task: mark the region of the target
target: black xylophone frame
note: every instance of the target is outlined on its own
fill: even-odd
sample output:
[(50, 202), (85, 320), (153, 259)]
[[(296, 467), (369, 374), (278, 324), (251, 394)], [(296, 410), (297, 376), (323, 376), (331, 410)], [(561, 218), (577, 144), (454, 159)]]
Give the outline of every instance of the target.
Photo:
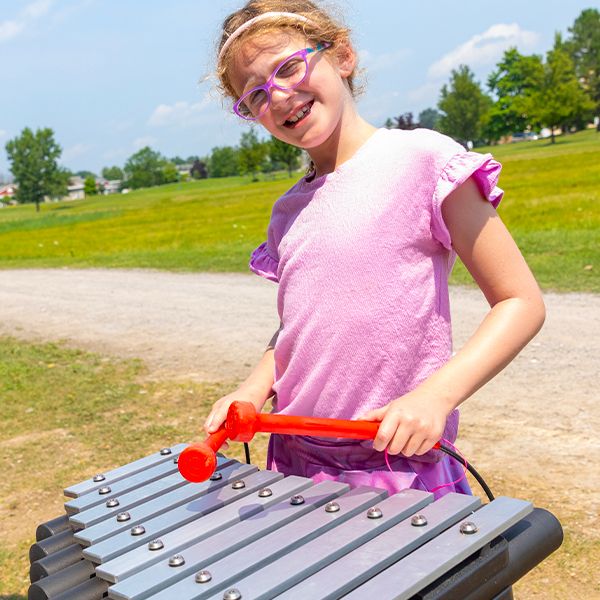
[(217, 470), (209, 481), (199, 484), (186, 482), (177, 471), (177, 457), (187, 445), (179, 444), (67, 488), (66, 514), (38, 526), (31, 552), (29, 600), (94, 600), (102, 598), (184, 600), (203, 597), (228, 600), (248, 600), (252, 598), (345, 598), (351, 600), (371, 597), (422, 600), (508, 600), (513, 598), (511, 586), (562, 544), (562, 529), (555, 516), (524, 501), (502, 497), (484, 505), (476, 498), (451, 493), (434, 502), (428, 493), (410, 489), (392, 496), (375, 488), (354, 488), (335, 481), (316, 484), (304, 478), (265, 471), (218, 455)]

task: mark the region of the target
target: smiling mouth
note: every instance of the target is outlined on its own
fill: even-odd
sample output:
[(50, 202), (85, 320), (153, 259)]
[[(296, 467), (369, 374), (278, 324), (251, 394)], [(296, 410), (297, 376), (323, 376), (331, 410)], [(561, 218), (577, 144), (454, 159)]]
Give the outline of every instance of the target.
[(308, 116), (314, 103), (314, 99), (300, 108), (294, 115), (284, 122), (284, 126), (288, 128), (294, 128)]

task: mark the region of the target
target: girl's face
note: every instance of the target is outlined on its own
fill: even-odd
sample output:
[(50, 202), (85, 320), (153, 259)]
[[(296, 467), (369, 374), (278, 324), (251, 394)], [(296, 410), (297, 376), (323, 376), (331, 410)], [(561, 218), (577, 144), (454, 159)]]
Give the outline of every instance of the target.
[[(271, 99), (269, 108), (258, 120), (272, 135), (285, 142), (306, 149), (315, 148), (326, 142), (340, 124), (344, 114), (352, 104), (351, 94), (345, 80), (353, 70), (355, 62), (354, 54), (349, 47), (342, 53), (335, 46), (331, 51), (308, 54), (308, 71), (304, 80), (294, 89), (284, 91), (274, 87), (270, 89)], [(247, 40), (235, 56), (230, 75), (231, 82), (239, 97), (251, 89), (266, 82), (279, 63), (298, 50), (315, 46), (299, 34), (289, 31), (273, 32)]]

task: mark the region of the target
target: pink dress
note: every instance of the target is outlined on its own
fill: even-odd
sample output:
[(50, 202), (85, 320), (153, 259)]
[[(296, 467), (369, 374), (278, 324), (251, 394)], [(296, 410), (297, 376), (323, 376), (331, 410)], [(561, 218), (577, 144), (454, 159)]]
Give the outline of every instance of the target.
[[(368, 410), (378, 408), (412, 390), (450, 358), (452, 350), (448, 279), (455, 257), (440, 208), (446, 196), (472, 176), (484, 197), (497, 207), (503, 193), (496, 185), (501, 167), (491, 156), (468, 152), (450, 138), (429, 130), (408, 131), (378, 129), (351, 158), (332, 173), (308, 181), (303, 178), (274, 203), (267, 240), (253, 252), (249, 267), (256, 273), (278, 283), (278, 310), (282, 327), (275, 348), (275, 413), (351, 419)], [(370, 442), (297, 436), (271, 436), (267, 467), (320, 480), (333, 478), (351, 484), (384, 487), (392, 493), (408, 487), (427, 490), (460, 478), (463, 468), (452, 459), (434, 450), (421, 457), (389, 456), (393, 472), (389, 471), (382, 452), (374, 451)], [(458, 410), (448, 417), (444, 437), (453, 442), (457, 436)], [(442, 488), (437, 495), (453, 491), (471, 493), (465, 478), (458, 484)]]

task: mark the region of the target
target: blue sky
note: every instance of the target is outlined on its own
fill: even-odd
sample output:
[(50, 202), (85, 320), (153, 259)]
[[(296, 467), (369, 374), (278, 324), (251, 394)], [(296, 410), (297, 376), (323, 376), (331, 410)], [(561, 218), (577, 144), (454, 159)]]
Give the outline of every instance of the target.
[[(242, 5), (242, 0), (144, 0), (0, 0), (0, 177), (7, 178), (9, 168), (4, 145), (25, 127), (52, 127), (63, 150), (62, 163), (72, 170), (89, 169), (98, 173), (104, 165), (123, 165), (127, 157), (147, 144), (167, 156), (209, 153), (214, 145), (235, 145), (246, 126), (223, 108), (210, 83), (199, 83), (204, 75), (210, 73), (219, 26), (226, 14)], [(422, 109), (436, 105), (441, 85), (448, 81), (451, 69), (462, 63), (469, 64), (483, 83), (506, 48), (516, 45), (524, 53), (543, 53), (551, 47), (555, 31), (565, 32), (584, 8), (600, 8), (600, 1), (558, 0), (447, 1), (337, 0), (336, 5), (354, 32), (354, 42), (366, 72), (366, 92), (360, 100), (361, 113), (375, 125), (381, 125), (387, 117), (410, 111), (417, 115)]]

